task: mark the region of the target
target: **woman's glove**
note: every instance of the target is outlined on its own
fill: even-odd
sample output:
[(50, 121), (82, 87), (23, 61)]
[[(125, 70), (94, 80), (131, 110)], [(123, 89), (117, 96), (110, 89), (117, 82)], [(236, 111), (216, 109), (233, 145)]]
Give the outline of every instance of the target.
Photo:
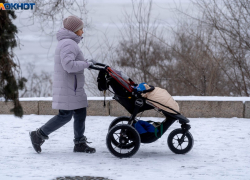
[(92, 65), (95, 65), (97, 62), (95, 60), (91, 59), (92, 60), (87, 60), (87, 61), (90, 65), (92, 62)]
[[(95, 65), (97, 62), (92, 59), (91, 60), (87, 60), (87, 62), (89, 65), (89, 67)], [(92, 70), (90, 68), (87, 69)]]

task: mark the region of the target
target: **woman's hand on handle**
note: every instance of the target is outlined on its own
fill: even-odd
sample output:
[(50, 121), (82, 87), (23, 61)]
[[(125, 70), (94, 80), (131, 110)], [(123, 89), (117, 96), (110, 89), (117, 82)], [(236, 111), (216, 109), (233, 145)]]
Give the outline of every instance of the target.
[(87, 60), (87, 62), (89, 65), (88, 69), (91, 70), (92, 68), (97, 62), (92, 59), (91, 60)]
[(95, 60), (91, 59), (92, 60), (87, 60), (88, 63), (92, 63), (92, 65), (98, 64), (97, 63)]
[(91, 70), (91, 69), (98, 70), (103, 70), (104, 68), (102, 67), (109, 67), (105, 64), (99, 63), (92, 59), (91, 60), (87, 60), (87, 62), (89, 65), (88, 69)]

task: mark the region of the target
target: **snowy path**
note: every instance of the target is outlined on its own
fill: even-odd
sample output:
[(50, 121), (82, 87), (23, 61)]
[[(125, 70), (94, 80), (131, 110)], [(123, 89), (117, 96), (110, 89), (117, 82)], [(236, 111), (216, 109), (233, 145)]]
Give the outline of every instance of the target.
[[(73, 120), (63, 127), (50, 135), (50, 139), (43, 144), (43, 152), (40, 154), (35, 153), (29, 139), (28, 132), (40, 126), (53, 116), (41, 115), (27, 115), (20, 119), (10, 115), (0, 115), (0, 180), (14, 180), (18, 179), (29, 180), (49, 180), (59, 176), (98, 176), (107, 177), (116, 180), (139, 180), (150, 179), (161, 180), (165, 179), (172, 180), (211, 180), (234, 180), (238, 179), (243, 180), (250, 180), (250, 119), (245, 119), (233, 118), (229, 119), (219, 118), (190, 118), (192, 127), (191, 132), (195, 140), (193, 149), (187, 155), (177, 155), (172, 153), (167, 146), (167, 136), (174, 128), (179, 128), (179, 124), (175, 123), (163, 136), (159, 141), (151, 144), (142, 144), (136, 155), (128, 159), (119, 159), (110, 154), (106, 147), (105, 140), (108, 127), (114, 117), (91, 116), (87, 117), (86, 130), (85, 134), (97, 150), (96, 154), (82, 154), (72, 152), (73, 144)], [(155, 120), (158, 118), (141, 118), (147, 120)]]

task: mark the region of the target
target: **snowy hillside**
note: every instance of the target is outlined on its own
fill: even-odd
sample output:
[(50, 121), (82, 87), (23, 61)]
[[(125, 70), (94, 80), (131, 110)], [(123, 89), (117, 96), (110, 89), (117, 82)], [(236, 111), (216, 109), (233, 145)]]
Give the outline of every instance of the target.
[[(53, 116), (37, 115), (25, 115), (22, 120), (11, 115), (0, 115), (0, 137), (1, 141), (0, 146), (0, 180), (50, 180), (60, 176), (101, 176), (116, 180), (136, 180), (140, 179), (171, 180), (212, 180), (248, 180), (250, 176), (250, 155), (249, 151), (250, 145), (250, 119), (245, 119), (233, 118), (229, 119), (219, 118), (204, 118), (190, 119), (192, 127), (190, 131), (193, 135), (195, 141), (193, 149), (187, 155), (177, 155), (172, 153), (167, 146), (167, 136), (173, 129), (181, 127), (176, 122), (163, 136), (159, 141), (151, 144), (142, 144), (138, 152), (132, 158), (126, 159), (119, 159), (110, 154), (106, 146), (105, 141), (108, 127), (110, 123), (115, 117), (88, 116), (86, 122), (86, 130), (85, 134), (92, 143), (91, 145), (97, 149), (96, 154), (89, 154), (73, 153), (73, 121), (67, 124), (63, 127), (50, 135), (50, 139), (43, 144), (41, 154), (37, 154), (33, 149), (28, 135), (29, 131), (33, 130), (40, 127), (44, 123)], [(141, 118), (144, 120), (153, 120), (158, 121), (157, 118)]]

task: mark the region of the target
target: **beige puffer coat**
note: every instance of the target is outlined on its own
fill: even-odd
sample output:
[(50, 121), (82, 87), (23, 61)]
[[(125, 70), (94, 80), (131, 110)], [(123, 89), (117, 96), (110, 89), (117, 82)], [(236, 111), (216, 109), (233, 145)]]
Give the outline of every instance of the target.
[[(178, 103), (177, 103), (167, 91), (167, 90), (158, 87), (154, 87), (156, 88), (152, 91), (147, 93), (142, 94), (142, 96), (149, 99), (160, 103), (164, 105), (169, 107), (178, 112), (180, 112)], [(154, 102), (148, 101), (157, 107), (166, 111), (170, 113), (172, 113), (176, 114), (177, 113), (159, 104)], [(146, 84), (144, 84), (144, 85), (146, 89), (150, 89), (150, 87)]]

